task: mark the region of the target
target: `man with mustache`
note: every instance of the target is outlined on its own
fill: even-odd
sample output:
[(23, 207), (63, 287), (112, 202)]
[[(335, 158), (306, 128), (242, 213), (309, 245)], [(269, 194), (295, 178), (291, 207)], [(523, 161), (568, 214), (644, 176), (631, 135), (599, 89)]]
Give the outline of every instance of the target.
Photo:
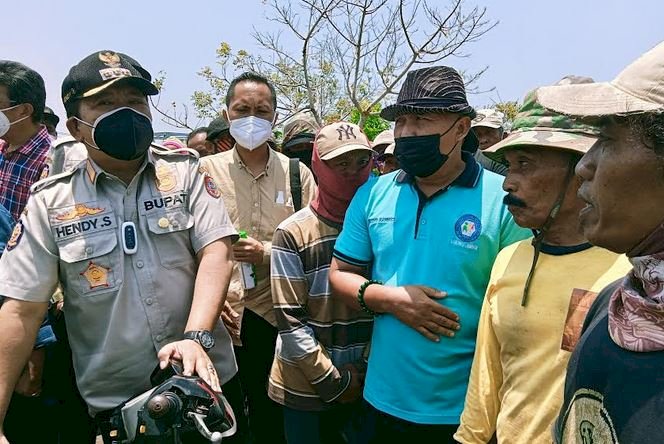
[(542, 88), (538, 93), (539, 102), (550, 109), (598, 123), (601, 130), (600, 139), (583, 157), (575, 169), (581, 180), (579, 195), (585, 204), (579, 216), (583, 234), (590, 242), (618, 253), (625, 253), (634, 267), (629, 274), (602, 290), (589, 312), (583, 328), (583, 334), (570, 360), (566, 377), (564, 403), (554, 429), (554, 443), (661, 443), (664, 436), (664, 251), (664, 207), (661, 203), (664, 194), (664, 41), (633, 62), (609, 83)]
[(514, 123), (514, 130), (505, 140), (482, 151), (492, 160), (508, 165), (503, 187), (508, 193), (504, 201), (517, 224), (534, 231), (534, 239), (521, 241), (501, 250), (494, 264), (480, 318), (475, 354), (460, 427), (455, 436), (458, 442), (469, 444), (487, 443), (495, 433), (499, 443), (537, 444), (550, 442), (550, 429), (562, 402), (563, 384), (566, 365), (577, 340), (584, 317), (597, 292), (629, 269), (629, 263), (622, 256), (589, 243), (580, 230), (578, 216), (584, 202), (576, 196), (580, 182), (573, 175), (575, 165), (597, 140), (597, 130), (592, 126), (577, 124), (567, 117), (546, 111), (536, 100), (535, 90), (527, 95)]

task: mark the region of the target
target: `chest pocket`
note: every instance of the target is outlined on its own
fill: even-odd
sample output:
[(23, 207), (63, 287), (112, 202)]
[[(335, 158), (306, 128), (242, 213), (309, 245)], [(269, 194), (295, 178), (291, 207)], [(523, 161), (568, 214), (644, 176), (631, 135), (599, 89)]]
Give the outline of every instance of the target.
[(82, 296), (92, 296), (117, 290), (122, 281), (122, 260), (119, 253), (117, 235), (116, 231), (111, 229), (86, 236), (67, 239), (57, 242), (61, 261), (61, 271), (64, 275), (63, 284), (65, 289)]
[(189, 229), (194, 225), (194, 218), (185, 207), (180, 207), (161, 211), (157, 211), (146, 216), (149, 230), (159, 256), (160, 262), (162, 266), (168, 269), (190, 265), (194, 260), (194, 254), (189, 235)]

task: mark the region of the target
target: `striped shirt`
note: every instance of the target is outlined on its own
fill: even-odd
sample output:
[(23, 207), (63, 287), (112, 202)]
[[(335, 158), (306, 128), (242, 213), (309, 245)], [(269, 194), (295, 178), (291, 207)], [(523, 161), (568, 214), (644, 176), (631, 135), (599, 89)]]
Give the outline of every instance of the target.
[(323, 411), (345, 390), (350, 382), (348, 372), (340, 369), (349, 362), (364, 367), (363, 356), (371, 337), (373, 320), (370, 316), (352, 309), (332, 297), (328, 277), (329, 269), (335, 242), (342, 226), (325, 220), (314, 212), (310, 207), (306, 207), (282, 222), (275, 232), (272, 245), (271, 270), (272, 295), (279, 333), (274, 361), (269, 379), (269, 396), (278, 403), (298, 410)]
[(46, 176), (48, 171), (44, 172), (46, 158), (51, 146), (51, 139), (44, 125), (42, 125), (39, 131), (23, 145), (12, 151), (8, 151), (9, 146), (7, 142), (0, 140), (0, 204), (9, 210), (15, 220), (19, 220), (21, 214), (27, 202), (32, 184), (39, 180), (42, 175)]

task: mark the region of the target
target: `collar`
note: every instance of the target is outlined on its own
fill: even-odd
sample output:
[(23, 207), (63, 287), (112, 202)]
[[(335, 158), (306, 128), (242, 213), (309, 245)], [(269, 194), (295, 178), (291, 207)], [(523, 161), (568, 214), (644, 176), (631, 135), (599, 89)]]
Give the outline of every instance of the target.
[(41, 125), (39, 130), (28, 140), (22, 145), (10, 153), (5, 151), (9, 148), (9, 144), (4, 140), (0, 145), (0, 150), (5, 157), (9, 155), (18, 154), (27, 157), (37, 156), (41, 154), (43, 150), (48, 150), (51, 146), (51, 139), (45, 126)]
[(589, 243), (585, 243), (577, 245), (571, 246), (556, 246), (542, 243), (540, 249), (541, 253), (556, 256), (560, 256), (577, 253), (589, 249), (593, 247), (593, 245)]
[[(461, 155), (465, 165), (464, 169), (460, 175), (455, 179), (452, 182), (449, 186), (457, 186), (467, 188), (474, 188), (479, 182), (482, 172), (482, 168), (478, 162), (475, 159), (473, 154), (468, 152), (462, 151)], [(413, 183), (415, 178), (401, 169), (394, 179), (399, 183)]]
[[(104, 170), (91, 159), (88, 156), (87, 161), (81, 164), (80, 168), (85, 168), (86, 176), (90, 181), (95, 186), (100, 175), (106, 175), (111, 177), (115, 177)], [(145, 168), (150, 164), (154, 169), (154, 164), (155, 160), (149, 151), (141, 166), (138, 171), (137, 175), (142, 173)]]
[[(268, 146), (268, 158), (264, 171), (257, 176), (253, 178), (256, 179), (264, 175), (268, 176), (273, 163), (277, 157), (275, 151)], [(244, 170), (253, 177), (253, 175), (243, 162), (239, 155), (236, 145), (232, 148), (234, 164), (238, 169)]]

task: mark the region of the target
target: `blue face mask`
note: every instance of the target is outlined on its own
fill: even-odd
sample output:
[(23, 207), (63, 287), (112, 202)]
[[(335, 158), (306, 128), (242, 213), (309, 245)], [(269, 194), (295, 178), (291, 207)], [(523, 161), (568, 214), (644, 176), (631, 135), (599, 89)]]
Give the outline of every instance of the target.
[(421, 136), (416, 136), (400, 137), (395, 139), (395, 155), (399, 162), (400, 167), (409, 175), (417, 177), (426, 177), (430, 176), (439, 170), (447, 161), (451, 153), (456, 149), (456, 144), (448, 154), (440, 153), (440, 139), (448, 133), (456, 124), (461, 117), (459, 117), (446, 131), (441, 134), (436, 134)]

